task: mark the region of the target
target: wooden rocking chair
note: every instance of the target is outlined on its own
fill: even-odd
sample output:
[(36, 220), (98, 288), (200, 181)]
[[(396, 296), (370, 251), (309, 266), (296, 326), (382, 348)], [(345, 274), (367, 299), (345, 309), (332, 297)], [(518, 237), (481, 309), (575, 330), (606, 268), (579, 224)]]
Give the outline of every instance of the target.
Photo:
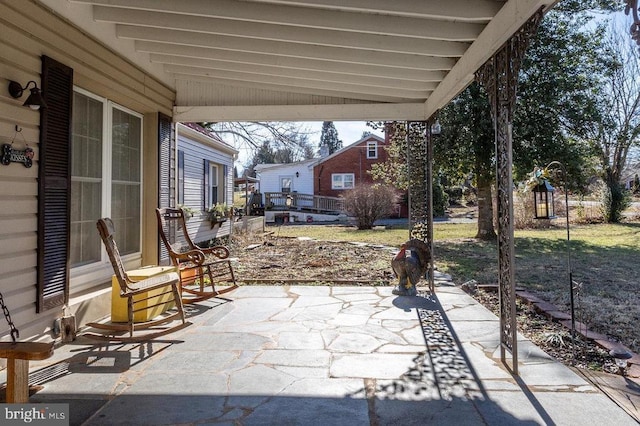
[[(185, 216), (183, 209), (169, 208), (156, 208), (159, 233), (173, 265), (179, 268), (180, 282), (183, 298), (183, 303), (192, 303), (204, 300), (232, 291), (238, 287), (236, 281), (231, 261), (236, 259), (229, 258), (229, 251), (227, 247), (221, 246), (216, 246), (208, 248), (202, 248), (193, 243), (187, 231)], [(222, 289), (217, 289), (216, 285), (228, 282), (228, 286)], [(176, 235), (181, 232), (181, 236)]]
[[(115, 229), (111, 218), (104, 218), (97, 221), (98, 231), (111, 261), (120, 289), (120, 298), (127, 298), (127, 323), (88, 323), (87, 325), (96, 329), (110, 331), (106, 335), (89, 333), (84, 335), (88, 337), (111, 341), (130, 342), (146, 341), (175, 331), (188, 325), (185, 318), (179, 287), (179, 275), (175, 272), (170, 272), (137, 281), (130, 279), (125, 270), (114, 238)], [(135, 322), (135, 314), (139, 312), (148, 311), (171, 302), (175, 302), (176, 311), (147, 321)], [(178, 319), (182, 320), (180, 324), (169, 327), (158, 327)], [(150, 330), (144, 333), (134, 336), (134, 332), (140, 330)], [(148, 292), (153, 292), (153, 296), (149, 296)], [(119, 334), (125, 334), (128, 330), (128, 336)]]

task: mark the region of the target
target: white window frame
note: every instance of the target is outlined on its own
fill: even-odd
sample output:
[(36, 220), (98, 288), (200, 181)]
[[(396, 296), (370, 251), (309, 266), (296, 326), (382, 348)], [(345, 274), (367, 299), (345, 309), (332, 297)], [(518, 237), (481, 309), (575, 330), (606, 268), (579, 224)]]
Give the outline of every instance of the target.
[[(143, 115), (79, 87), (74, 86), (73, 91), (103, 103), (103, 125), (102, 134), (103, 142), (102, 153), (103, 157), (102, 168), (102, 196), (101, 217), (111, 217), (112, 156), (112, 109), (117, 109), (141, 119), (140, 134), (140, 200), (143, 201), (144, 176), (143, 165), (144, 119)], [(113, 275), (113, 269), (103, 244), (101, 242), (101, 261), (70, 268), (70, 294), (74, 294), (88, 289), (98, 282), (103, 282)], [(140, 209), (140, 219), (139, 251), (121, 256), (126, 269), (135, 268), (141, 266), (142, 234), (143, 226), (142, 203)]]
[[(367, 159), (377, 159), (378, 157), (378, 145), (376, 141), (369, 141), (366, 146), (367, 150)], [(373, 155), (371, 155), (371, 151), (373, 148)]]
[[(331, 176), (331, 188), (334, 190), (338, 190), (353, 189), (355, 182), (355, 177), (354, 173), (333, 173)], [(345, 186), (345, 177), (350, 177), (351, 186)]]
[[(292, 175), (286, 175), (284, 176), (280, 176), (279, 178), (279, 182), (280, 192), (285, 193), (292, 193), (293, 191), (293, 184), (294, 180)], [(283, 180), (288, 179), (290, 182), (289, 192), (284, 191)]]
[[(218, 174), (219, 170), (219, 166), (217, 163), (209, 162), (209, 168), (208, 175), (209, 183), (208, 181), (209, 191), (209, 199), (211, 206), (217, 203), (221, 203), (218, 196), (218, 190), (219, 178)], [(214, 195), (214, 187), (215, 189), (215, 198)], [(214, 197), (216, 201), (214, 203)]]

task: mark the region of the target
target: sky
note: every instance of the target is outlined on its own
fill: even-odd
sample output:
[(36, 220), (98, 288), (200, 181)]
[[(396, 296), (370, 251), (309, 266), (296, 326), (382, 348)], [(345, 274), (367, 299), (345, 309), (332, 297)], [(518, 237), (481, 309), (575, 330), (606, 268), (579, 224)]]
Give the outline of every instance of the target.
[[(366, 131), (377, 135), (383, 137), (382, 131), (375, 131), (371, 128), (367, 126), (365, 121), (333, 121), (334, 125), (338, 133), (338, 138), (342, 140), (343, 146), (347, 146), (361, 139), (363, 132)], [(322, 127), (322, 120), (315, 122), (299, 122), (300, 126), (307, 129), (310, 133), (309, 140), (314, 148), (318, 148)], [(244, 165), (254, 152), (248, 147), (239, 147), (240, 152), (236, 164), (238, 170), (242, 170)]]

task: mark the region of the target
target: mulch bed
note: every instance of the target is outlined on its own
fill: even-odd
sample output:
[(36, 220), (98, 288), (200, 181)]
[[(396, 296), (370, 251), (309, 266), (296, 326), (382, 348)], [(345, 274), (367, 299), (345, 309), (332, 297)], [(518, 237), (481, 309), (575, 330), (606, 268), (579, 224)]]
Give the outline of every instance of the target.
[[(611, 373), (617, 373), (618, 369), (608, 351), (590, 339), (584, 338), (577, 334), (575, 341), (572, 340), (571, 331), (561, 324), (551, 320), (546, 316), (535, 311), (531, 305), (518, 300), (516, 303), (517, 313), (516, 319), (518, 331), (547, 353), (562, 363), (580, 368)], [(498, 294), (494, 291), (479, 290), (471, 293), (473, 297), (499, 317), (498, 302)]]

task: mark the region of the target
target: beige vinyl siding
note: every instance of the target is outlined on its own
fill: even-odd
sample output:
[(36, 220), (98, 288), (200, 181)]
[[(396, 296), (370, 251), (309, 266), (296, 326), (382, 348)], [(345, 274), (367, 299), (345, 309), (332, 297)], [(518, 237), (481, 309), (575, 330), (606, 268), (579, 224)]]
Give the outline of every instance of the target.
[[(34, 166), (28, 169), (21, 164), (0, 165), (0, 272), (0, 289), (11, 312), (14, 323), (19, 327), (22, 341), (43, 335), (61, 313), (57, 309), (35, 314), (37, 251), (37, 182), (39, 159), (39, 133), (40, 113), (22, 106), (28, 92), (20, 99), (11, 98), (7, 90), (9, 80), (15, 80), (24, 86), (29, 80), (35, 80), (40, 88), (41, 56), (46, 55), (74, 69), (74, 84), (95, 94), (144, 115), (143, 164), (143, 210), (151, 213), (143, 215), (143, 226), (142, 262), (152, 263), (157, 257), (157, 237), (155, 217), (152, 213), (157, 203), (157, 112), (171, 116), (175, 97), (174, 90), (166, 86), (39, 4), (31, 0), (7, 0), (0, 3), (0, 144), (9, 143), (13, 140), (15, 149), (24, 149), (25, 143), (35, 150)], [(0, 338), (7, 339), (8, 326), (0, 320)], [(14, 139), (16, 124), (23, 129)], [(97, 288), (106, 288), (105, 283), (96, 282)], [(71, 299), (75, 296), (71, 286)]]

